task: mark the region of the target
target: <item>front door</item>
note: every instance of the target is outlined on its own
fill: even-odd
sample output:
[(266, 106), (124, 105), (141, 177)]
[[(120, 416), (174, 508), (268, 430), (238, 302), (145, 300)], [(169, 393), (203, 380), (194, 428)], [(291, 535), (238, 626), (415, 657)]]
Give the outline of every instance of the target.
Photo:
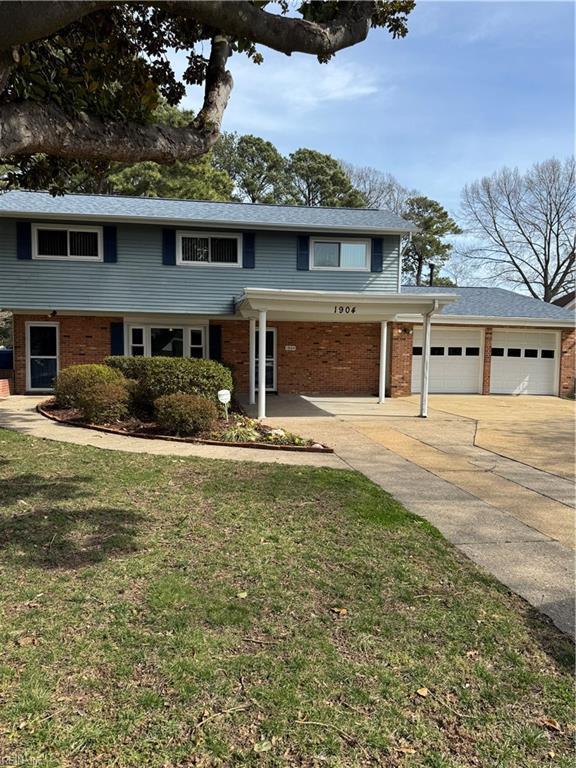
[[(277, 388), (276, 377), (276, 329), (270, 328), (266, 330), (266, 391), (271, 391), (275, 392)], [(259, 343), (259, 331), (256, 329), (255, 357), (256, 355), (255, 368), (255, 376), (256, 390), (258, 390), (259, 373), (258, 375), (259, 367), (258, 353)]]
[(32, 391), (49, 391), (53, 389), (55, 379), (58, 372), (58, 325), (54, 323), (29, 323), (27, 327), (27, 390)]

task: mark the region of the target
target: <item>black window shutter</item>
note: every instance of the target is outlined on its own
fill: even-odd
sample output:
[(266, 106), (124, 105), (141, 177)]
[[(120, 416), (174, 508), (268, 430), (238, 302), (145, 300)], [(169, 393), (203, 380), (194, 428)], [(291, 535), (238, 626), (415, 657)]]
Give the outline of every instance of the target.
[(162, 234), (162, 261), (164, 265), (176, 265), (176, 232), (172, 229), (163, 229)]
[(304, 271), (308, 271), (310, 267), (309, 262), (309, 235), (298, 235), (297, 240), (297, 270)]
[(255, 232), (243, 232), (242, 255), (242, 265), (244, 269), (255, 269)]
[(112, 322), (110, 325), (110, 353), (114, 356), (124, 356), (124, 326), (123, 322)]
[(116, 226), (103, 226), (103, 261), (107, 263), (113, 263), (117, 262), (117, 230)]
[(371, 272), (383, 272), (383, 238), (372, 238), (371, 257)]
[(209, 324), (209, 355), (210, 359), (220, 362), (222, 358), (222, 327), (218, 325)]
[(17, 239), (16, 244), (17, 258), (21, 260), (28, 260), (32, 258), (32, 237), (31, 224), (28, 222), (17, 222), (16, 226), (17, 230)]

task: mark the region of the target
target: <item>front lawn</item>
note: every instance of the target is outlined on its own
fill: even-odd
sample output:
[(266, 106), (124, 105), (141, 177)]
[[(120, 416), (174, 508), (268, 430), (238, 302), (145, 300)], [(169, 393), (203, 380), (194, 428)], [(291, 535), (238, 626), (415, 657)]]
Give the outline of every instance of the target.
[(415, 517), (357, 473), (331, 470), (145, 456), (77, 447), (0, 431), (0, 582), (0, 761), (46, 768), (230, 766), (427, 766), (431, 768), (571, 766), (572, 644), (517, 597), (509, 594), (451, 547), (428, 524)]

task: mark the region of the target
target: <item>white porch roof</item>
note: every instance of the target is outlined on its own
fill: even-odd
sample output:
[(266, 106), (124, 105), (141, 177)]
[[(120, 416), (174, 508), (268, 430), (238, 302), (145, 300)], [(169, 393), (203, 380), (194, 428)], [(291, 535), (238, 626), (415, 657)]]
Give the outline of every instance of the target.
[(279, 321), (284, 320), (330, 322), (377, 322), (387, 320), (402, 320), (416, 314), (421, 316), (440, 309), (458, 299), (458, 294), (436, 293), (432, 290), (428, 293), (411, 294), (389, 293), (312, 291), (285, 289), (255, 288), (247, 287), (236, 307), (237, 314), (245, 318), (257, 318), (259, 312), (266, 312), (269, 319)]

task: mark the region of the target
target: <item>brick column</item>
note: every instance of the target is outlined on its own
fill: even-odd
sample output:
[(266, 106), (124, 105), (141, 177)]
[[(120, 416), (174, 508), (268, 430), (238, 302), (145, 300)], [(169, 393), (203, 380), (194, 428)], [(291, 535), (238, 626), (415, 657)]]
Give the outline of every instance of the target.
[(485, 327), (484, 332), (483, 368), (482, 389), (482, 395), (490, 395), (491, 362), (492, 341), (493, 329), (492, 327)]
[(559, 397), (565, 397), (574, 396), (576, 385), (576, 331), (573, 329), (564, 329), (561, 333), (560, 370), (559, 393)]
[(405, 323), (389, 323), (390, 358), (389, 396), (393, 398), (411, 395), (412, 363), (413, 325)]

